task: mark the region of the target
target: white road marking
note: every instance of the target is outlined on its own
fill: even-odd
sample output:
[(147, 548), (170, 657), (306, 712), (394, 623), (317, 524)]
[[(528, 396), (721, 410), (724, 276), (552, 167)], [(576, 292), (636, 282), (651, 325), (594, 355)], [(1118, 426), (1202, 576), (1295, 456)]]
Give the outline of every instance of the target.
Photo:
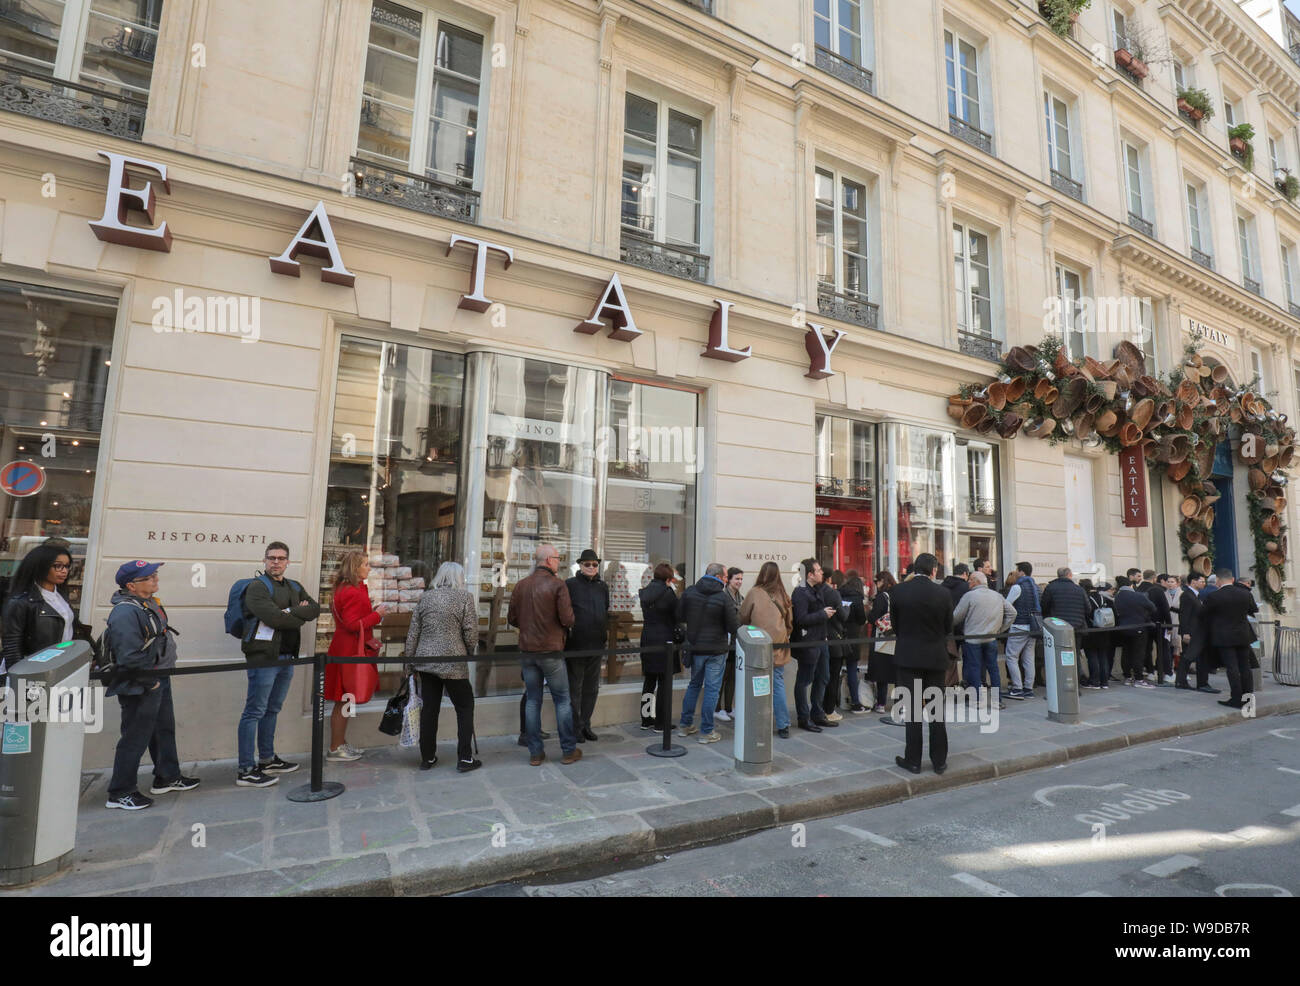
[(1277, 767), (1279, 771), (1300, 775), (1300, 770), (1284, 767)]
[(1294, 817), (1300, 817), (1300, 803), (1288, 809), (1282, 810), (1282, 814)]
[(1216, 758), (1217, 754), (1210, 753), (1199, 751), (1176, 748), (1159, 748), (1162, 750), (1168, 752), (1174, 752), (1201, 756), (1211, 758)]
[[(1272, 890), (1278, 892), (1268, 895), (1275, 897), (1293, 897), (1292, 893), (1284, 888), (1275, 885), (1259, 884), (1236, 883), (1216, 887), (1215, 892), (1217, 896), (1224, 897), (1230, 896), (1226, 891), (1233, 890)], [(1254, 893), (1248, 896), (1259, 896)], [(1246, 896), (1245, 894), (1231, 896)]]
[(1143, 868), (1143, 872), (1161, 878), (1168, 877), (1182, 870), (1197, 866), (1201, 862), (1197, 859), (1183, 854), (1178, 854), (1167, 859)]
[(1110, 897), (1111, 895), (1096, 890), (1092, 890), (1076, 895), (1079, 897)]
[(1058, 790), (1078, 789), (1108, 791), (1129, 786), (1124, 783), (1115, 783), (1101, 786), (1085, 785), (1062, 785), (1050, 786), (1038, 789), (1034, 795), (1035, 800), (1048, 807), (1055, 807), (1055, 803), (1048, 799), (1047, 795)]
[(962, 872), (952, 875), (954, 879), (987, 895), (997, 897), (1017, 897), (1018, 895), (979, 878), (969, 873)]
[(1295, 738), (1285, 734), (1300, 731), (1300, 729), (1293, 727), (1274, 729), (1269, 731), (1270, 735), (1276, 736), (1276, 737), (1290, 740)]
[(866, 830), (847, 825), (840, 824), (834, 827), (838, 830), (845, 832), (854, 836), (862, 840), (871, 842), (884, 847), (893, 847), (897, 845), (895, 841)]

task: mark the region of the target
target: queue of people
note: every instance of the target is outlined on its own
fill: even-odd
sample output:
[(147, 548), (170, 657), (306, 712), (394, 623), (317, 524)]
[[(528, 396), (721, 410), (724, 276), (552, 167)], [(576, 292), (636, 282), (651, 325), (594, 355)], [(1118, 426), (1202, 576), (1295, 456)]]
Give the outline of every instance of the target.
[[(895, 695), (910, 696), (905, 751), (898, 766), (919, 774), (922, 749), (920, 695), (963, 683), (980, 703), (1034, 698), (1038, 633), (1046, 616), (1072, 625), (1088, 661), (1083, 689), (1105, 690), (1114, 682), (1141, 688), (1169, 687), (1219, 695), (1208, 679), (1217, 665), (1226, 672), (1231, 695), (1219, 704), (1241, 709), (1252, 688), (1250, 617), (1258, 612), (1249, 584), (1225, 569), (1208, 578), (1130, 569), (1113, 585), (1076, 579), (1067, 566), (1040, 588), (1029, 562), (1019, 562), (1000, 588), (988, 559), (955, 566), (946, 578), (932, 554), (920, 554), (900, 578), (880, 570), (867, 588), (858, 572), (827, 569), (815, 558), (806, 559), (793, 592), (776, 562), (764, 562), (753, 587), (743, 593), (744, 571), (712, 562), (698, 581), (682, 589), (681, 569), (660, 562), (641, 591), (642, 729), (664, 730), (672, 713), (661, 692), (664, 672), (690, 672), (676, 729), (710, 745), (734, 714), (736, 634), (740, 624), (758, 626), (773, 640), (774, 733), (791, 736), (784, 674), (794, 661), (795, 724), (811, 733), (838, 726), (847, 713), (887, 712)], [(121, 565), (103, 638), (77, 620), (64, 587), (72, 562), (69, 544), (52, 538), (22, 559), (0, 618), (0, 677), (22, 657), (77, 636), (92, 642), (110, 694), (119, 698), (122, 722), (106, 807), (140, 811), (154, 802), (137, 789), (140, 762), (147, 749), (153, 763), (152, 795), (192, 790), (200, 781), (181, 774), (170, 675), (177, 662), (177, 632), (157, 596), (161, 562), (133, 561)], [(544, 684), (552, 695), (563, 765), (582, 759), (580, 743), (599, 740), (592, 727), (611, 603), (596, 551), (583, 551), (574, 577), (560, 578), (558, 549), (542, 543), (533, 572), (514, 587), (506, 620), (519, 631), (519, 659), (523, 681), (521, 740), (534, 767), (546, 761), (541, 715)], [(321, 605), (285, 574), (291, 557), (285, 542), (268, 544), (260, 573), (233, 586), (226, 628), (240, 638), (248, 689), (236, 731), (238, 787), (269, 787), (300, 767), (275, 753), (276, 725), (301, 647), (301, 627), (319, 617)], [(474, 696), (467, 668), (479, 645), (477, 605), (460, 564), (444, 562), (412, 613), (404, 654), (420, 690), (420, 770), (434, 768), (441, 699), (445, 691), (457, 715), (457, 772), (473, 772)], [(350, 710), (372, 699), (378, 685), (376, 629), (388, 610), (371, 602), (368, 555), (358, 550), (343, 556), (335, 577), (329, 654), (348, 663), (327, 663), (324, 699), (333, 702), (327, 760), (347, 763), (364, 755), (346, 741)], [(947, 737), (943, 720), (930, 717), (929, 754), (936, 773), (947, 769)], [(1008, 690), (1001, 689), (998, 641), (1003, 640)]]

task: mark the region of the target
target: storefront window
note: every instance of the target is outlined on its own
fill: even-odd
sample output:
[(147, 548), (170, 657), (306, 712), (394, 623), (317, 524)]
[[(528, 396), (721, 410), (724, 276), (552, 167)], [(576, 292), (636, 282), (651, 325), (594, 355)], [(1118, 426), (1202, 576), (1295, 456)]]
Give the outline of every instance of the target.
[(876, 569), (875, 474), (876, 427), (869, 423), (819, 414), (816, 424), (816, 555), (823, 564), (842, 571), (856, 570), (867, 582)]
[(921, 553), (933, 553), (946, 571), (963, 558), (958, 551), (955, 502), (956, 496), (955, 439), (953, 434), (904, 424), (888, 423), (880, 426), (882, 435), (882, 502), (885, 524), (881, 545), (882, 560), (887, 568), (900, 573)]
[[(610, 412), (598, 451), (606, 461), (602, 578), (609, 584), (613, 619), (611, 641), (617, 647), (637, 646), (642, 622), (639, 591), (651, 581), (654, 568), (663, 561), (691, 575), (697, 571), (693, 554), (696, 478), (702, 466), (700, 437), (697, 428), (697, 394), (618, 379), (610, 381)], [(606, 676), (610, 682), (634, 678), (641, 674), (637, 655), (622, 655), (607, 663)]]
[[(596, 435), (604, 407), (607, 377), (597, 371), (502, 354), (472, 353), (471, 374), (484, 404), (472, 423), (472, 446), (482, 459), (482, 513), (478, 531), (478, 564), (472, 574), (478, 593), (479, 621), (485, 652), (517, 647), (517, 633), (506, 621), (512, 587), (533, 570), (537, 544), (549, 541), (560, 551), (560, 576), (566, 578), (576, 572), (576, 559), (583, 549), (598, 546)], [(519, 689), (518, 668), (484, 662), (476, 668), (476, 695)], [(471, 461), (467, 476), (478, 478), (479, 472)]]
[(990, 560), (995, 571), (1001, 570), (998, 548), (1000, 511), (997, 448), (989, 443), (964, 439), (956, 439), (956, 464), (958, 475), (957, 553), (951, 564), (963, 562), (974, 567), (985, 560)]
[(0, 481), (5, 485), (0, 500), (0, 603), (7, 596), (9, 581), (19, 561), (32, 548), (51, 536), (69, 540), (74, 563), (68, 581), (70, 600), (78, 606), (83, 586), (85, 555), (92, 515), (94, 485), (117, 304), (113, 299), (0, 280)]
[[(412, 611), (441, 562), (458, 559), (455, 530), (461, 458), (461, 420), (464, 395), (464, 357), (411, 346), (345, 337), (341, 344), (331, 440), (320, 585), (322, 614), (317, 623), (317, 651), (325, 651), (334, 630), (331, 608), (334, 576), (345, 553), (360, 548), (372, 555), (371, 598), (389, 609), (379, 631), (387, 657), (401, 655)], [(401, 671), (399, 664), (380, 664), (382, 690), (394, 687)]]

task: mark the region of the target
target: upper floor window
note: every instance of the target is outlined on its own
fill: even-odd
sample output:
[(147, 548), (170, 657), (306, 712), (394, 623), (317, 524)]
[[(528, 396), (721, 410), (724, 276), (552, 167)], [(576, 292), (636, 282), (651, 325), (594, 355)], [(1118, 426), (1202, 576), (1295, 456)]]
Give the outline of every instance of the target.
[(949, 115), (977, 129), (984, 129), (981, 115), (978, 46), (951, 30), (944, 30)]
[(431, 11), (414, 9), (384, 0), (375, 0), (372, 7), (362, 103), (357, 142), (358, 156), (449, 185), (470, 189), (478, 185), (480, 145), (478, 134), (485, 95), (483, 84), (485, 57), (484, 36)]
[(1182, 90), (1192, 88), (1194, 84), (1194, 79), (1190, 67), (1186, 65), (1183, 61), (1176, 57), (1172, 60), (1172, 68), (1175, 87), (1175, 95)]
[(850, 297), (865, 300), (869, 297), (869, 216), (866, 186), (826, 168), (818, 167), (816, 171), (816, 223), (819, 284)]
[(1269, 154), (1270, 167), (1273, 172), (1277, 172), (1286, 166), (1284, 157), (1278, 140), (1274, 135), (1270, 133), (1267, 138), (1267, 143)]
[(1288, 305), (1295, 306), (1300, 303), (1300, 299), (1297, 295), (1295, 278), (1297, 258), (1295, 244), (1285, 239), (1281, 241), (1281, 260), (1284, 289)]
[(1154, 378), (1157, 374), (1158, 368), (1156, 354), (1155, 310), (1151, 299), (1147, 297), (1140, 297), (1135, 305), (1138, 322), (1138, 331), (1144, 364), (1144, 372)]
[(1129, 224), (1150, 236), (1154, 235), (1153, 225), (1148, 219), (1149, 201), (1142, 149), (1125, 139), (1121, 145), (1123, 153)]
[(664, 102), (628, 92), (625, 98), (624, 142), (621, 221), (625, 231), (665, 243), (699, 250), (701, 245), (702, 211), (703, 129), (701, 120)]
[[(965, 336), (978, 336), (991, 340), (996, 337), (992, 316), (993, 306), (992, 297), (990, 241), (987, 235), (965, 224), (954, 223), (952, 236), (954, 260), (954, 280), (956, 295), (957, 328), (963, 351), (968, 351)], [(995, 359), (997, 354), (994, 350), (991, 354)], [(977, 351), (974, 355), (986, 355)]]
[(1212, 269), (1213, 263), (1211, 241), (1204, 192), (1196, 185), (1189, 182), (1185, 187), (1189, 241), (1193, 259)]
[(1113, 41), (1115, 49), (1127, 49), (1129, 45), (1129, 34), (1127, 18), (1124, 12), (1118, 8), (1113, 8), (1112, 15)]
[(863, 9), (862, 0), (815, 0), (814, 11), (814, 39), (816, 45), (860, 66), (865, 64)]
[(1050, 92), (1044, 92), (1044, 100), (1050, 180), (1054, 187), (1076, 199), (1082, 201), (1083, 196), (1082, 175), (1076, 150), (1073, 146), (1069, 108), (1064, 100)]
[(1252, 218), (1239, 214), (1236, 219), (1240, 256), (1244, 286), (1255, 293), (1261, 293), (1260, 276), (1257, 251), (1254, 242), (1255, 237), (1254, 222)]
[(1226, 128), (1230, 129), (1238, 123), (1238, 117), (1239, 113), (1234, 100), (1225, 89), (1224, 94), (1224, 115)]
[(1083, 295), (1083, 277), (1078, 271), (1058, 263), (1055, 269), (1056, 290), (1062, 331), (1069, 357), (1073, 359), (1088, 355), (1096, 355), (1086, 345), (1086, 339), (1092, 334), (1086, 330), (1084, 306), (1079, 303)]
[(1266, 394), (1270, 392), (1271, 388), (1267, 372), (1267, 365), (1261, 351), (1257, 348), (1252, 347), (1249, 352), (1251, 368), (1252, 373), (1257, 382), (1259, 393)]
[[(0, 67), (24, 77), (24, 84), (0, 95), (0, 108), (67, 122), (101, 132), (139, 139), (149, 90), (163, 4), (161, 0), (0, 0)], [(63, 80), (116, 98), (107, 108), (90, 105), (85, 94), (41, 84), (51, 79)], [(59, 103), (61, 112), (52, 118), (49, 114), (49, 103)]]

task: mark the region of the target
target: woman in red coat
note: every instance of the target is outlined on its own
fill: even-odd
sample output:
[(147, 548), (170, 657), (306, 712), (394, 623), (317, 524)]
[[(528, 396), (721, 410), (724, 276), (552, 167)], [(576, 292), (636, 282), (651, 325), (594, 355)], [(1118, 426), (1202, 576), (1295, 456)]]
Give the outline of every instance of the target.
[[(327, 653), (337, 657), (367, 657), (367, 642), (376, 648), (371, 629), (381, 621), (386, 611), (386, 606), (372, 607), (366, 580), (370, 568), (368, 558), (362, 551), (355, 551), (345, 555), (336, 577), (332, 606), (336, 628)], [(345, 743), (348, 718), (345, 714), (344, 696), (350, 696), (354, 707), (370, 701), (378, 684), (378, 670), (374, 663), (356, 663), (344, 664), (326, 663), (324, 698), (335, 702), (330, 720), (331, 734), (330, 748), (326, 758), (330, 761), (352, 761), (360, 758), (362, 753)]]

